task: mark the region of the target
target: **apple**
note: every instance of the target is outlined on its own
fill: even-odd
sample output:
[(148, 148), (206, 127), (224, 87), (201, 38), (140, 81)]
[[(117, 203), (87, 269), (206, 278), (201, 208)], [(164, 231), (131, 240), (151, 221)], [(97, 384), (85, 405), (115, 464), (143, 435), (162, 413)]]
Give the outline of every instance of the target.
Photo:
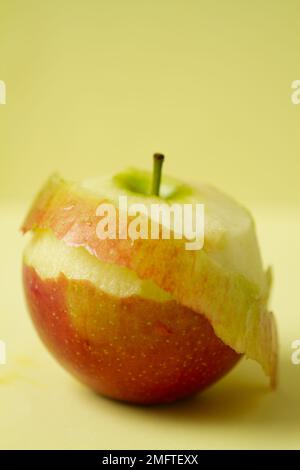
[[(169, 177), (161, 178), (162, 157), (155, 155), (154, 178), (148, 172), (130, 169), (109, 177), (91, 179), (78, 183), (66, 181), (56, 175), (51, 177), (36, 198), (22, 226), (23, 232), (32, 232), (31, 239), (25, 249), (23, 263), (23, 277), (25, 293), (32, 319), (43, 342), (65, 368), (94, 390), (109, 397), (129, 402), (146, 404), (170, 402), (198, 392), (216, 381), (230, 370), (243, 355), (259, 362), (274, 386), (276, 380), (277, 344), (275, 319), (267, 307), (271, 281), (270, 270), (263, 269), (253, 221), (248, 211), (220, 191), (206, 184), (186, 184)], [(102, 202), (109, 202), (117, 207), (118, 197), (126, 195), (130, 203), (141, 203), (148, 207), (153, 203), (205, 204), (205, 242), (202, 250), (185, 250), (185, 239), (101, 238), (97, 237), (97, 209)], [(118, 219), (121, 225), (128, 221), (124, 215)], [(124, 233), (124, 227), (118, 226), (118, 233)]]

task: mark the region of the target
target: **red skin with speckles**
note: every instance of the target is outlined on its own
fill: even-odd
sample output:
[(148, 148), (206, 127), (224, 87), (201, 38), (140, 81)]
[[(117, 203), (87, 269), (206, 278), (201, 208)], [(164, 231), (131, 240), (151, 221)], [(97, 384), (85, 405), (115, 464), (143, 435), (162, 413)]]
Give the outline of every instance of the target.
[(88, 281), (71, 280), (62, 275), (57, 279), (42, 280), (32, 267), (24, 266), (23, 273), (25, 292), (31, 316), (42, 340), (63, 366), (94, 390), (112, 398), (136, 403), (149, 404), (169, 402), (195, 393), (216, 381), (235, 365), (241, 356), (217, 338), (208, 320), (204, 316), (178, 304), (174, 300), (162, 303), (138, 297), (118, 298), (101, 291)]

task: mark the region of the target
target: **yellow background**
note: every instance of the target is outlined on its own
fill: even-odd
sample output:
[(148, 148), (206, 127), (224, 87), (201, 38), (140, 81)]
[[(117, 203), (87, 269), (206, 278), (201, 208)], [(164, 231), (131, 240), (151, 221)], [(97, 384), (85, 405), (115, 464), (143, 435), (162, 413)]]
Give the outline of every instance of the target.
[[(97, 0), (0, 0), (0, 77), (7, 85), (7, 105), (0, 105), (0, 251), (1, 257), (0, 338), (7, 343), (8, 363), (0, 368), (0, 448), (219, 448), (300, 447), (300, 366), (291, 365), (291, 341), (300, 338), (299, 264), (300, 215), (299, 164), (300, 152), (299, 131), (300, 107), (291, 103), (291, 83), (300, 77), (300, 5), (298, 1), (254, 0)], [(20, 261), (23, 242), (17, 230), (32, 197), (47, 176), (55, 170), (72, 179), (117, 171), (124, 166), (150, 167), (153, 151), (163, 151), (167, 157), (165, 171), (186, 180), (207, 180), (225, 190), (247, 205), (255, 216), (265, 262), (274, 266), (275, 278), (272, 306), (278, 318), (281, 347), (281, 376), (278, 391), (270, 392), (258, 366), (245, 360), (221, 382), (195, 399), (166, 407), (145, 408), (122, 405), (95, 396), (62, 371), (44, 350), (30, 324), (23, 300), (20, 276)]]

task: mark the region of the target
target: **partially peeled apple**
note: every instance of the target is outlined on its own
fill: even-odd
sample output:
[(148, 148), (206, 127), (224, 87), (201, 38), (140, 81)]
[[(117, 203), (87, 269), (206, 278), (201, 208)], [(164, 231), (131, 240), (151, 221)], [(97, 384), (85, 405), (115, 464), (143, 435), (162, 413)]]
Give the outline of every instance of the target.
[[(263, 269), (253, 221), (248, 211), (224, 194), (208, 185), (189, 185), (165, 176), (159, 185), (160, 174), (155, 176), (156, 190), (151, 190), (151, 173), (129, 170), (110, 177), (93, 179), (77, 183), (66, 181), (55, 175), (44, 186), (34, 202), (24, 222), (22, 230), (33, 234), (24, 252), (23, 275), (25, 293), (32, 319), (43, 342), (63, 366), (88, 386), (106, 396), (130, 402), (147, 404), (169, 402), (196, 393), (219, 379), (233, 367), (243, 355), (259, 362), (274, 386), (276, 379), (277, 348), (275, 320), (267, 305), (270, 287), (270, 272)], [(110, 202), (116, 206), (120, 195), (128, 197), (128, 203), (139, 202), (148, 206), (153, 203), (205, 204), (205, 242), (202, 250), (186, 250), (184, 239), (100, 239), (97, 235), (97, 209), (102, 202)]]

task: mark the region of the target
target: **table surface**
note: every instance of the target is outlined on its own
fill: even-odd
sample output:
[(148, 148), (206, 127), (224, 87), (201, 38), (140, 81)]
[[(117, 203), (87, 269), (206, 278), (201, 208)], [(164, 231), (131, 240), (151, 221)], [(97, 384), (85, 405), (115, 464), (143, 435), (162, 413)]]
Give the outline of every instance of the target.
[(259, 366), (250, 360), (244, 360), (220, 382), (196, 397), (169, 406), (139, 407), (115, 402), (96, 395), (74, 380), (52, 359), (38, 339), (26, 311), (22, 289), (20, 267), (24, 242), (18, 229), (26, 208), (21, 204), (0, 205), (1, 229), (0, 260), (1, 291), (0, 340), (5, 341), (7, 349), (7, 363), (0, 366), (0, 448), (45, 449), (49, 448), (64, 449), (164, 449), (263, 448), (300, 448), (300, 365), (293, 365), (291, 361), (291, 342), (300, 338), (299, 261), (300, 220), (299, 208), (285, 208), (257, 207), (253, 209), (265, 262), (273, 265), (275, 279), (271, 303), (278, 320), (280, 343), (280, 381), (276, 391), (271, 391)]

